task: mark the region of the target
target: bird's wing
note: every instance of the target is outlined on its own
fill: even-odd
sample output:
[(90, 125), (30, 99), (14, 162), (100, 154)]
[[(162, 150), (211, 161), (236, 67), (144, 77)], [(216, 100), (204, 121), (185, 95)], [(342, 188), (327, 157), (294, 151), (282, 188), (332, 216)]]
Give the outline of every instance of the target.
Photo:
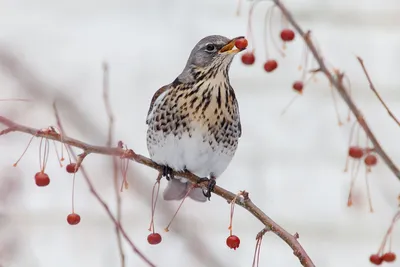
[(166, 90), (170, 89), (170, 84), (169, 84), (162, 87), (156, 91), (151, 100), (150, 106), (148, 112), (146, 120), (146, 124), (148, 124), (148, 118), (153, 108), (154, 104), (160, 95), (162, 95)]
[(242, 128), (240, 118), (239, 104), (238, 103), (235, 92), (232, 87), (231, 85), (230, 87), (230, 92), (232, 95), (234, 102), (235, 107), (236, 105), (237, 113), (238, 118), (237, 116), (237, 118), (239, 122), (238, 123), (239, 137), (243, 136), (242, 135)]
[(243, 136), (242, 135), (242, 129), (240, 119), (239, 121), (238, 127), (239, 129), (239, 137)]

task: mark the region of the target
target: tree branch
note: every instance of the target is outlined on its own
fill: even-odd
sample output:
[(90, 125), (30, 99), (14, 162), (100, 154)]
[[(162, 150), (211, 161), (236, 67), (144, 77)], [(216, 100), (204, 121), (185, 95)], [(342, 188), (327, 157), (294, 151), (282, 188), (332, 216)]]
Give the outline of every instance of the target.
[(354, 115), (356, 119), (365, 132), (374, 147), (374, 151), (378, 154), (389, 168), (400, 181), (400, 171), (399, 169), (383, 149), (359, 110), (350, 96), (348, 88), (345, 87), (342, 81), (343, 74), (339, 74), (333, 73), (328, 69), (322, 57), (319, 53), (315, 45), (311, 39), (294, 19), (292, 14), (287, 9), (283, 3), (279, 0), (272, 0), (282, 13), (292, 25), (299, 34), (301, 35), (312, 54), (319, 66), (319, 70), (327, 77), (330, 83), (334, 86), (350, 109)]
[(399, 121), (386, 104), (383, 100), (373, 84), (372, 79), (371, 79), (367, 70), (361, 57), (357, 57), (357, 59), (359, 62), (368, 81), (371, 89), (380, 102), (384, 107), (388, 113), (391, 118), (395, 121), (398, 126), (400, 126), (400, 122)]
[[(41, 137), (57, 141), (74, 147), (81, 148), (87, 156), (92, 153), (114, 156), (118, 156), (121, 158), (126, 158), (147, 166), (156, 170), (162, 173), (163, 167), (157, 164), (147, 157), (137, 154), (131, 149), (127, 150), (116, 147), (111, 148), (107, 147), (91, 145), (64, 135), (61, 137), (58, 133), (50, 132), (50, 133), (41, 131), (37, 129), (18, 124), (0, 115), (0, 123), (8, 127), (8, 128), (0, 132), (0, 135), (12, 132), (21, 132), (33, 135), (37, 137)], [(252, 202), (246, 193), (246, 198), (236, 198), (235, 203), (248, 211), (262, 223), (271, 231), (277, 235), (291, 247), (295, 256), (296, 256), (304, 267), (316, 267), (297, 239), (297, 235), (292, 235), (276, 223)], [(214, 189), (213, 193), (225, 199), (230, 203), (235, 198), (235, 194), (223, 188), (216, 185)], [(188, 179), (191, 183), (196, 184), (200, 177), (197, 176), (189, 172), (174, 172), (174, 175)], [(115, 223), (117, 223), (116, 219), (109, 211), (108, 207), (105, 205), (107, 211)], [(199, 184), (204, 188), (206, 187), (206, 183)], [(101, 203), (106, 204), (98, 198), (100, 197), (95, 195)], [(92, 187), (90, 184), (90, 180), (87, 181), (92, 191)], [(125, 233), (120, 229), (125, 238)]]

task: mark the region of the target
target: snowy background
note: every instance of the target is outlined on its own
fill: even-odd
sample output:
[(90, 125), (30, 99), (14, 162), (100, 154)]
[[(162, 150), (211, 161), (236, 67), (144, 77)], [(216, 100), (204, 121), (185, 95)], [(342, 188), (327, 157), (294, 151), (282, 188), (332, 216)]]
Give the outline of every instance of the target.
[[(71, 1), (27, 0), (0, 0), (0, 98), (30, 98), (31, 102), (0, 102), (0, 114), (11, 118), (20, 123), (40, 128), (55, 124), (51, 103), (56, 98), (60, 100), (60, 111), (68, 134), (89, 143), (101, 145), (106, 143), (107, 123), (101, 92), (102, 75), (101, 62), (109, 61), (111, 76), (111, 100), (116, 118), (116, 140), (122, 140), (137, 152), (147, 155), (145, 118), (151, 97), (159, 87), (170, 82), (180, 73), (194, 44), (206, 35), (219, 34), (231, 37), (246, 34), (248, 2), (243, 3), (241, 16), (235, 16), (237, 2), (230, 0), (177, 1), (95, 0)], [(351, 209), (346, 206), (351, 174), (343, 172), (351, 123), (338, 127), (329, 85), (322, 76), (307, 86), (303, 94), (282, 117), (280, 112), (295, 95), (290, 85), (302, 75), (298, 70), (303, 45), (299, 38), (289, 45), (284, 60), (270, 48), (270, 53), (279, 60), (280, 67), (272, 74), (265, 73), (262, 68), (265, 57), (262, 40), (264, 15), (270, 3), (265, 2), (258, 5), (253, 18), (257, 58), (255, 66), (244, 66), (237, 57), (231, 67), (231, 82), (237, 93), (242, 119), (243, 134), (235, 159), (217, 183), (231, 191), (248, 190), (254, 202), (287, 231), (300, 233), (300, 241), (317, 266), (369, 266), (368, 256), (376, 251), (396, 209), (400, 183), (383, 163), (378, 164), (369, 177), (375, 213), (369, 213), (362, 167), (356, 184), (354, 205)], [(52, 180), (50, 186), (41, 189), (34, 185), (33, 175), (39, 170), (38, 153), (39, 140), (35, 140), (17, 168), (12, 167), (31, 137), (23, 134), (10, 134), (0, 138), (1, 199), (0, 206), (0, 267), (15, 267), (120, 266), (113, 225), (78, 173), (76, 192), (76, 210), (83, 218), (79, 225), (71, 226), (66, 223), (66, 216), (71, 210), (71, 176), (59, 167), (52, 147), (47, 172)], [(362, 56), (378, 89), (393, 111), (400, 117), (400, 34), (400, 1), (288, 0), (287, 5), (304, 28), (311, 29), (326, 58), (335, 66), (345, 71), (351, 80), (354, 98), (383, 146), (396, 163), (400, 163), (399, 129), (391, 120), (371, 92), (354, 55)], [(187, 200), (168, 234), (162, 232), (179, 203), (159, 201), (155, 227), (163, 236), (163, 243), (151, 247), (146, 240), (150, 214), (151, 187), (157, 172), (131, 162), (129, 178), (130, 189), (122, 194), (123, 206), (123, 223), (133, 241), (147, 257), (160, 267), (203, 266), (251, 266), (256, 234), (263, 226), (240, 207), (235, 210), (234, 233), (241, 238), (241, 247), (235, 251), (228, 249), (224, 243), (228, 234), (229, 206), (217, 196), (204, 205)], [(115, 205), (110, 158), (92, 154), (84, 162), (97, 189), (114, 210)], [(261, 266), (299, 266), (299, 262), (285, 243), (272, 234), (267, 234), (262, 244)], [(127, 266), (147, 266), (126, 245)], [(400, 229), (396, 230), (392, 249), (400, 254)], [(340, 100), (339, 111), (342, 118), (346, 117), (347, 107)], [(278, 33), (279, 21), (277, 17), (274, 29)], [(361, 133), (361, 143), (366, 143)]]

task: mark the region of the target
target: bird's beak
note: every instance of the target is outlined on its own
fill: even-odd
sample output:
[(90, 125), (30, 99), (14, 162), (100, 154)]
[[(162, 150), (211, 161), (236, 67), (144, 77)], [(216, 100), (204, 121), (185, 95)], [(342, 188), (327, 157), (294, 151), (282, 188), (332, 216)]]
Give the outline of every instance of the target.
[(235, 54), (243, 50), (245, 49), (241, 49), (235, 48), (235, 43), (237, 39), (241, 39), (246, 37), (243, 36), (240, 36), (232, 39), (224, 46), (219, 50), (219, 53)]

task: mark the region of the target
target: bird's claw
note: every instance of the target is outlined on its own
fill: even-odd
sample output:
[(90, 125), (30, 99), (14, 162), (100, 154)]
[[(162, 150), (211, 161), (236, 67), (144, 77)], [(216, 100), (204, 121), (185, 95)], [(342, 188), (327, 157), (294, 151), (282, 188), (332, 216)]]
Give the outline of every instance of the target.
[(174, 178), (173, 171), (171, 168), (165, 165), (163, 167), (162, 176), (166, 178), (169, 181)]
[(212, 179), (206, 178), (199, 178), (197, 182), (197, 183), (208, 182), (206, 191), (203, 188), (203, 195), (209, 200), (210, 200), (211, 194), (212, 190), (213, 191), (216, 184), (215, 178), (210, 178)]

